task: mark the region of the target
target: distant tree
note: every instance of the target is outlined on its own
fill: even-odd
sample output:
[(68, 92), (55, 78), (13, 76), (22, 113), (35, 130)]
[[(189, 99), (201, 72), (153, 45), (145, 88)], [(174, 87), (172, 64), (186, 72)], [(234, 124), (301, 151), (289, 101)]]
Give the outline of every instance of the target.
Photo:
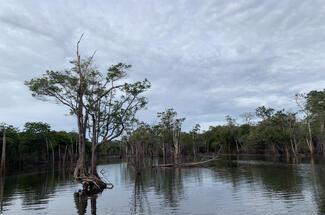
[(192, 152), (194, 157), (196, 156), (198, 149), (197, 150), (198, 146), (198, 142), (197, 144), (198, 137), (200, 130), (201, 126), (198, 124), (196, 124), (190, 132), (192, 136)]
[(295, 101), (299, 108), (299, 112), (303, 114), (304, 122), (305, 123), (307, 128), (307, 132), (304, 138), (308, 147), (310, 154), (313, 154), (314, 152), (314, 147), (313, 140), (312, 136), (313, 136), (312, 132), (311, 123), (313, 119), (313, 115), (308, 105), (307, 104), (307, 95), (303, 93), (297, 93), (295, 96)]
[[(41, 122), (26, 122), (24, 126), (24, 136), (23, 134), (25, 148), (30, 151), (37, 151), (38, 153), (39, 160), (42, 160), (42, 155), (45, 154), (42, 150), (46, 148), (46, 156), (48, 159), (49, 153), (49, 142), (48, 138), (49, 134), (51, 128), (49, 124)], [(33, 146), (30, 145), (33, 144)]]
[(257, 108), (256, 109), (256, 116), (262, 118), (264, 120), (270, 118), (274, 113), (274, 109), (272, 108), (266, 108), (265, 106), (261, 106)]
[(18, 137), (19, 130), (13, 126), (3, 122), (1, 123), (0, 124), (0, 135), (1, 143), (2, 147), (0, 148), (1, 150), (1, 158), (0, 165), (2, 173), (4, 173), (5, 168), (4, 168), (7, 161), (14, 161), (18, 160), (19, 156), (19, 135)]
[(317, 138), (318, 145), (323, 154), (325, 154), (325, 90), (319, 91), (314, 90), (305, 95), (306, 102), (305, 107), (311, 114), (311, 122), (313, 125), (314, 129), (314, 133)]
[(168, 154), (168, 150), (170, 153), (169, 152), (170, 155), (172, 151), (176, 162), (180, 155), (180, 142), (181, 126), (185, 119), (186, 118), (175, 118), (177, 117), (177, 113), (174, 109), (170, 108), (162, 112), (158, 112), (157, 115), (160, 120), (159, 125), (160, 132), (162, 136), (162, 145), (163, 157), (166, 158)]
[(250, 126), (253, 124), (252, 120), (254, 119), (255, 114), (251, 112), (247, 112), (240, 115), (243, 119), (244, 123), (245, 124), (250, 125)]
[(181, 155), (180, 141), (181, 139), (181, 130), (182, 124), (185, 120), (185, 118), (176, 118), (173, 124), (173, 138), (174, 154), (174, 158), (175, 162), (178, 162)]

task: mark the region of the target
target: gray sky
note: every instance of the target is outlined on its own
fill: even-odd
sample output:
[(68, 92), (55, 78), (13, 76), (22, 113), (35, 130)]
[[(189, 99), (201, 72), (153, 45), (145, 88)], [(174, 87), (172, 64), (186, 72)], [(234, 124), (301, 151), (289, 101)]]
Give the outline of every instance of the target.
[(59, 70), (69, 67), (68, 61), (74, 57), (75, 45), (82, 32), (86, 34), (81, 45), (82, 55), (89, 55), (96, 49), (96, 65), (104, 70), (112, 64), (120, 62), (132, 64), (130, 79), (137, 80), (148, 78), (153, 86), (147, 94), (149, 100), (148, 109), (139, 114), (141, 119), (150, 123), (156, 123), (156, 112), (172, 107), (182, 116), (186, 117), (185, 128), (189, 129), (196, 123), (200, 123), (205, 129), (210, 125), (223, 123), (225, 114), (237, 116), (244, 112), (250, 112), (260, 105), (265, 105), (277, 108), (294, 108), (293, 95), (297, 92), (305, 92), (312, 89), (322, 89), (325, 85), (325, 0), (264, 0), (240, 0), (236, 1), (222, 0), (160, 0), (62, 1), (25, 1), (2, 1), (0, 7), (0, 98), (0, 120), (21, 127), (26, 121), (42, 121), (50, 123), (54, 129), (63, 129), (70, 130), (75, 128), (74, 118), (66, 115), (67, 108), (55, 104), (38, 101), (32, 97), (23, 82), (33, 77), (39, 76), (48, 69)]

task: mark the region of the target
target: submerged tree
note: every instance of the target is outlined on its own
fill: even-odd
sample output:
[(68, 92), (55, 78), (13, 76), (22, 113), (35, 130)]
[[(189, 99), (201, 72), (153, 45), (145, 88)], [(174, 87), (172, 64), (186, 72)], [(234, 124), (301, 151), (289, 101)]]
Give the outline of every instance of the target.
[(198, 150), (197, 149), (197, 143), (198, 135), (200, 131), (200, 127), (201, 128), (199, 124), (196, 124), (190, 133), (191, 133), (192, 139), (192, 151), (194, 158), (196, 155)]
[(165, 111), (161, 112), (160, 111), (157, 115), (160, 120), (159, 125), (160, 132), (161, 136), (162, 144), (163, 157), (166, 159), (167, 157), (173, 153), (175, 161), (177, 162), (178, 158), (180, 157), (181, 151), (180, 146), (180, 142), (181, 126), (185, 119), (186, 118), (176, 118), (178, 113), (171, 108)]
[(76, 167), (74, 173), (74, 177), (76, 178), (87, 175), (87, 171), (85, 157), (85, 148), (86, 132), (88, 120), (88, 114), (85, 109), (85, 95), (86, 91), (89, 86), (89, 77), (91, 73), (89, 67), (93, 57), (82, 59), (79, 52), (79, 46), (82, 36), (77, 43), (76, 58), (70, 62), (73, 68), (62, 71), (57, 71), (47, 70), (43, 77), (32, 79), (24, 83), (31, 89), (33, 97), (43, 100), (53, 100), (60, 104), (67, 106), (69, 109), (70, 114), (76, 116), (79, 136), (79, 155)]
[(123, 83), (127, 74), (126, 70), (131, 66), (120, 63), (109, 68), (106, 77), (93, 67), (90, 80), (90, 87), (87, 89), (85, 99), (86, 103), (85, 108), (90, 117), (88, 124), (91, 138), (92, 145), (91, 174), (97, 175), (96, 168), (96, 149), (99, 144), (107, 143), (120, 136), (126, 128), (135, 121), (135, 115), (137, 111), (145, 107), (147, 102), (145, 97), (140, 95), (150, 87), (150, 83), (146, 80), (133, 83)]
[(79, 48), (81, 37), (77, 43), (76, 59), (69, 62), (73, 65), (71, 69), (62, 71), (48, 71), (40, 78), (33, 79), (25, 83), (32, 92), (33, 96), (43, 100), (50, 100), (54, 99), (57, 103), (62, 104), (68, 107), (70, 114), (76, 116), (79, 136), (79, 155), (76, 167), (74, 173), (74, 178), (78, 180), (89, 175), (89, 172), (86, 166), (86, 153), (85, 146), (87, 128), (92, 140), (92, 164), (91, 173), (97, 175), (95, 168), (96, 159), (95, 155), (97, 144), (106, 143), (115, 138), (121, 135), (128, 121), (133, 120), (136, 112), (145, 106), (146, 102), (144, 97), (138, 96), (151, 86), (147, 79), (141, 82), (129, 83), (125, 83), (126, 71), (130, 66), (120, 63), (109, 68), (106, 74), (102, 74), (93, 64), (94, 55), (88, 58), (83, 59), (80, 57)]

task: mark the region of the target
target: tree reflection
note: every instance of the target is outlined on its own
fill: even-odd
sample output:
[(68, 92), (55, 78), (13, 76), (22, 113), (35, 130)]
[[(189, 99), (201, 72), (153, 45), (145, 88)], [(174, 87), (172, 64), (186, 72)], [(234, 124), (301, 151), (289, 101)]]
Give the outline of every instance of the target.
[(169, 206), (173, 207), (177, 207), (179, 199), (184, 195), (184, 189), (182, 173), (182, 169), (180, 168), (171, 168), (169, 169), (161, 170), (156, 173), (155, 176), (151, 176), (154, 178), (154, 182), (155, 190), (157, 194), (162, 194), (166, 201), (163, 202)]
[(0, 214), (3, 214), (3, 210), (4, 198), (4, 192), (5, 178), (2, 174), (0, 177)]
[(263, 194), (272, 196), (274, 194), (281, 198), (288, 199), (294, 199), (298, 195), (302, 196), (303, 185), (303, 181), (302, 177), (298, 172), (297, 166), (289, 164), (277, 162), (278, 160), (267, 161), (253, 160), (246, 161), (240, 160), (244, 162), (235, 165), (231, 165), (226, 163), (220, 163), (215, 169), (215, 176), (217, 181), (221, 179), (228, 182), (231, 182), (234, 189), (241, 189), (240, 187), (245, 180), (245, 183), (254, 183), (251, 189), (256, 189), (256, 185), (260, 185), (266, 191)]
[(75, 208), (77, 209), (77, 213), (78, 215), (82, 215), (86, 214), (87, 210), (88, 200), (90, 201), (90, 205), (91, 213), (92, 215), (96, 215), (97, 213), (97, 201), (98, 195), (96, 194), (92, 195), (88, 195), (82, 192), (77, 192), (73, 194), (75, 195), (74, 196)]
[(305, 176), (311, 181), (311, 187), (312, 191), (314, 194), (315, 201), (318, 207), (319, 213), (320, 214), (325, 214), (325, 183), (324, 179), (325, 173), (325, 169), (321, 166), (325, 164), (323, 163), (319, 163), (322, 165), (316, 165), (315, 163), (315, 159), (316, 158), (312, 157), (310, 159), (310, 174), (307, 175), (309, 176)]
[(150, 204), (145, 190), (143, 181), (141, 175), (139, 175), (135, 177), (133, 193), (132, 195), (131, 202), (130, 214), (144, 214), (144, 213), (148, 214), (152, 214), (151, 211)]
[(77, 192), (75, 193), (74, 194), (74, 198), (75, 206), (77, 210), (77, 214), (79, 215), (83, 215), (86, 214), (86, 213), (88, 198), (86, 195), (86, 194), (81, 193)]

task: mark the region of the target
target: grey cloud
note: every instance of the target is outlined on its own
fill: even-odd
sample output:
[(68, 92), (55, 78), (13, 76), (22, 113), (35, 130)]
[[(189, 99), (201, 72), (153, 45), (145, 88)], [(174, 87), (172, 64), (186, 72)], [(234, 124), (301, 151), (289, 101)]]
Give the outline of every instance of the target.
[(134, 1), (119, 0), (103, 1), (36, 1), (30, 0), (5, 2), (0, 9), (0, 76), (0, 97), (6, 99), (0, 103), (0, 121), (7, 121), (21, 126), (27, 120), (49, 121), (57, 129), (74, 129), (74, 119), (65, 116), (66, 111), (63, 107), (37, 101), (31, 97), (23, 83), (24, 80), (40, 75), (47, 69), (63, 69), (69, 66), (68, 62), (74, 55), (75, 43), (82, 32), (86, 34), (81, 47), (83, 55), (88, 55), (97, 49), (96, 64), (103, 70), (112, 64), (122, 61), (133, 65), (129, 79), (136, 80), (147, 77), (152, 83), (152, 88), (147, 94), (149, 101), (148, 109), (139, 114), (142, 120), (155, 123), (156, 112), (173, 106), (186, 119), (185, 128), (189, 129), (196, 123), (200, 123), (206, 128), (214, 123), (222, 123), (226, 114), (237, 116), (244, 112), (252, 111), (258, 105), (294, 108), (292, 96), (297, 92), (323, 88), (325, 77), (324, 69), (325, 47), (323, 40), (325, 33), (325, 6), (322, 0), (306, 1), (276, 1), (243, 0), (235, 1), (222, 0), (200, 1), (195, 0), (183, 1), (152, 1), (148, 0)]

